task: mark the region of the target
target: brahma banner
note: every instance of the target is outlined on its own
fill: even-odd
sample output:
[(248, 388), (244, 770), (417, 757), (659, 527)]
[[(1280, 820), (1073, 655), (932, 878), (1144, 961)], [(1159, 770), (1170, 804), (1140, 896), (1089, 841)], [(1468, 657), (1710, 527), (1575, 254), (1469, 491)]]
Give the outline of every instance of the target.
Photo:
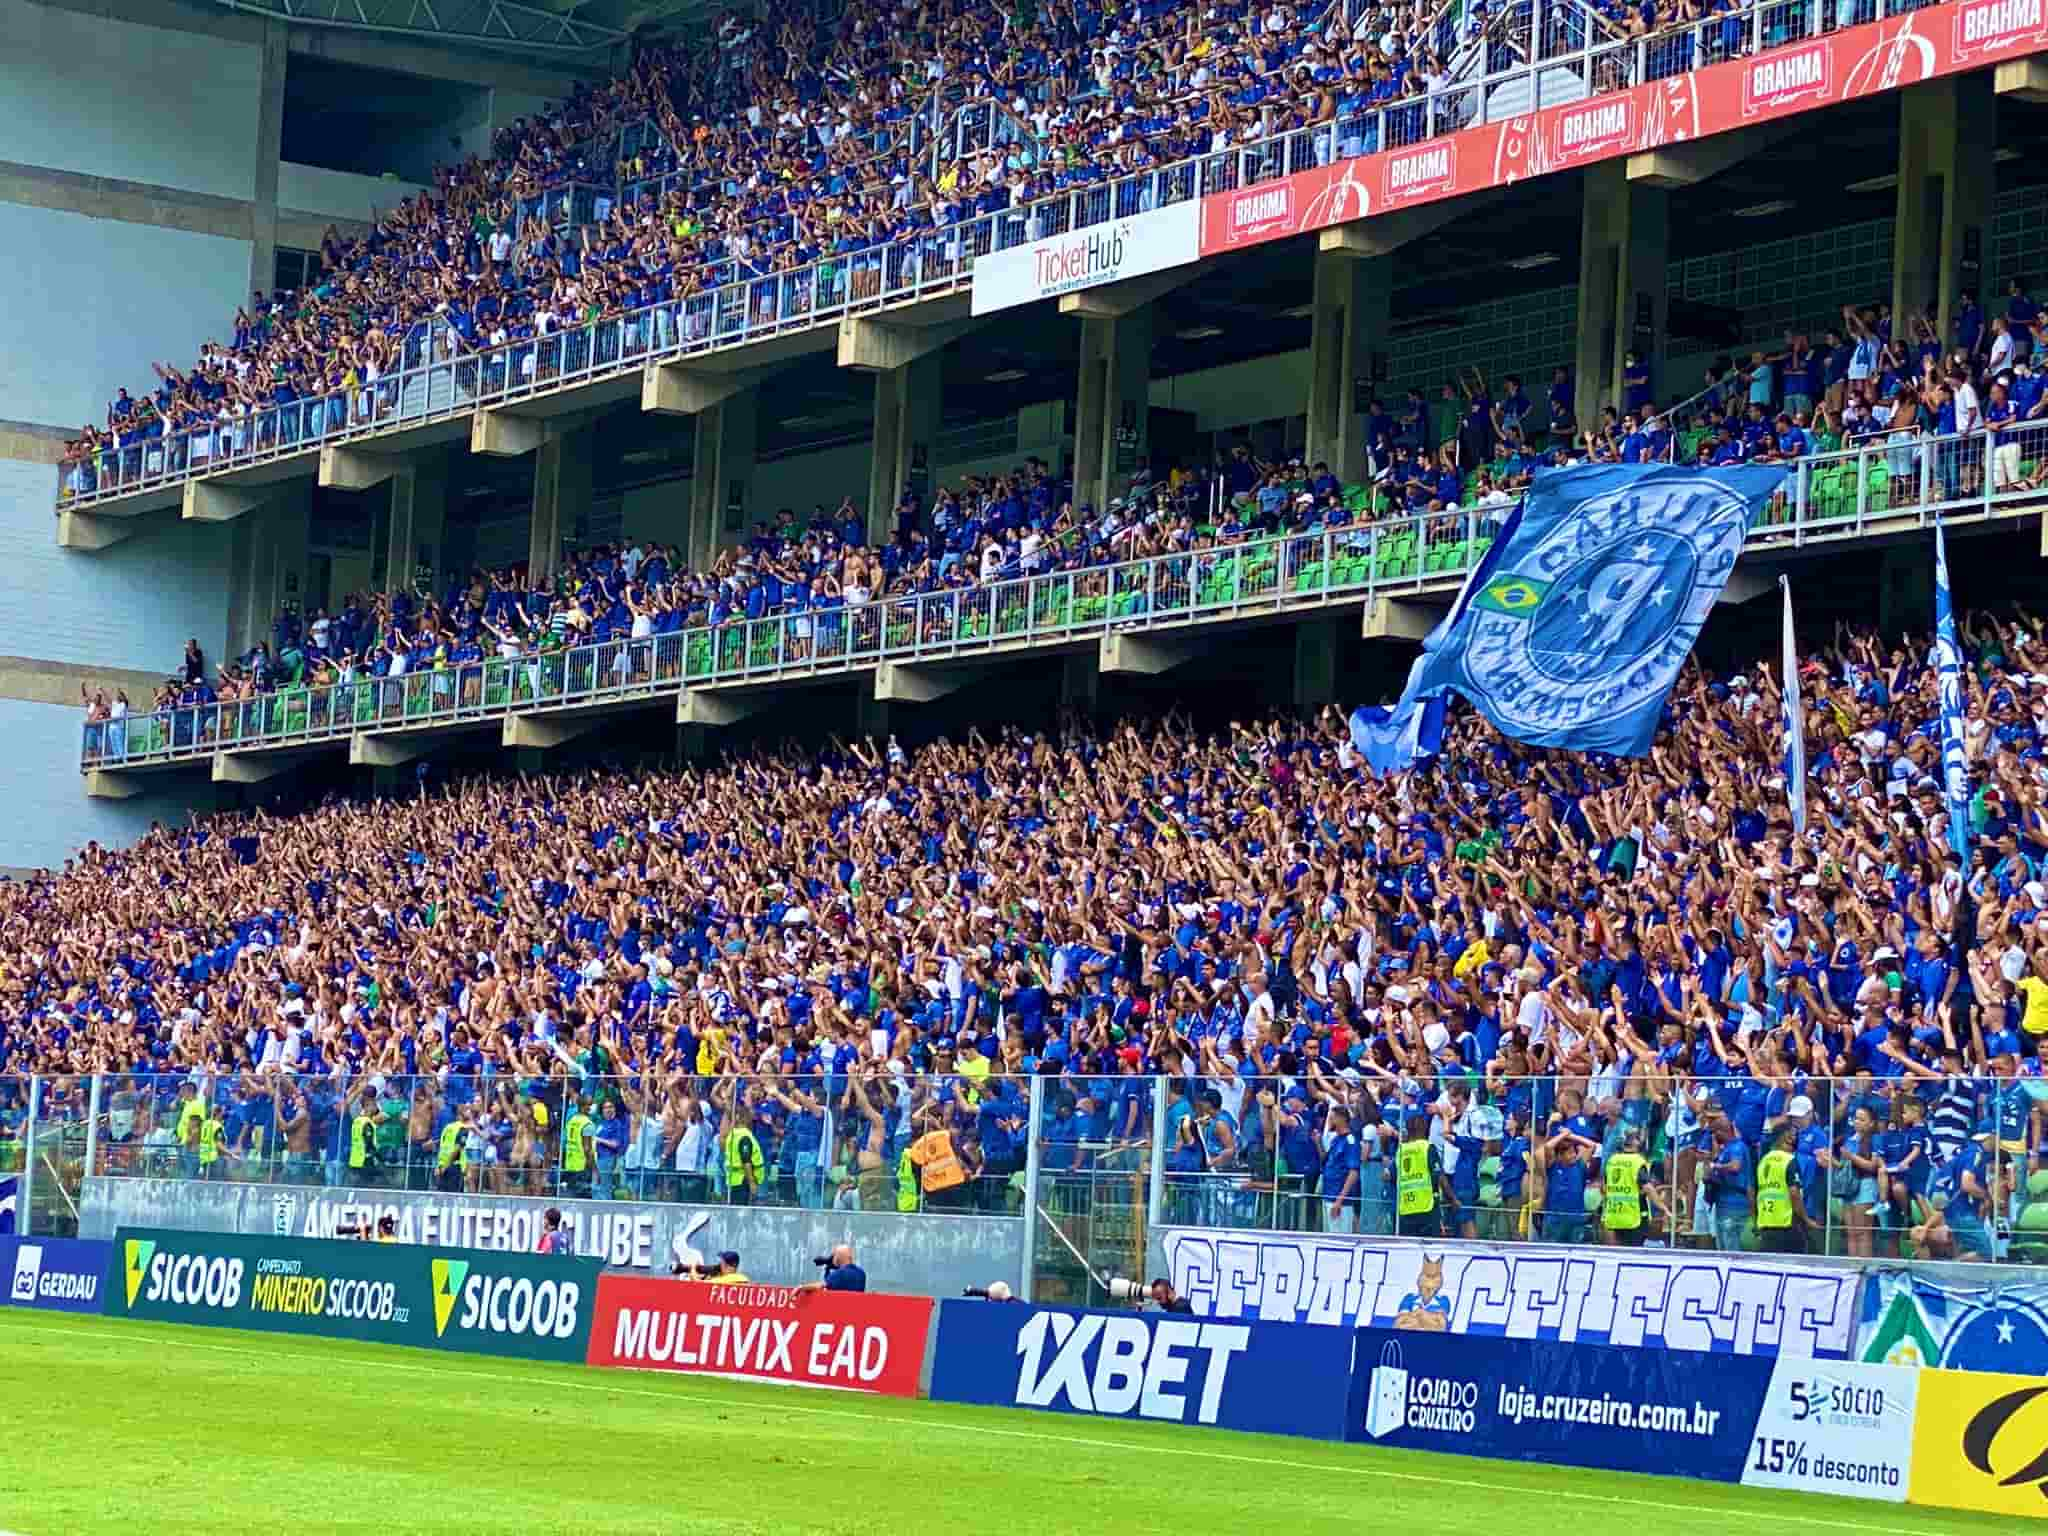
[[(1330, 162), (1281, 179), (1203, 198), (1199, 246), (1203, 257), (1628, 154), (1644, 152), (1973, 69), (2048, 46), (2048, 0), (1965, 0), (1843, 30), (1747, 58), (1461, 130), (1406, 147)], [(977, 267), (975, 310), (981, 312), (980, 271)]]
[(588, 1364), (718, 1375), (909, 1397), (917, 1395), (933, 1301), (926, 1297), (819, 1291), (753, 1284), (722, 1285), (644, 1277), (604, 1275), (599, 1282)]
[(1116, 219), (978, 257), (973, 267), (972, 314), (981, 315), (1127, 278), (1151, 274), (1197, 261), (1201, 255), (1202, 209), (1192, 200), (1126, 218)]

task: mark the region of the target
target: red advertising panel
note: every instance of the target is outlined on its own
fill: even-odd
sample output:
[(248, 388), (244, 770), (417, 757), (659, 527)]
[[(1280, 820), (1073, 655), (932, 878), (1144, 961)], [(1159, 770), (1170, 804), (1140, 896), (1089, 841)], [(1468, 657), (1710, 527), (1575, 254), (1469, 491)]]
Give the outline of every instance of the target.
[(722, 1286), (652, 1277), (606, 1274), (598, 1282), (589, 1364), (760, 1379), (910, 1397), (917, 1394), (933, 1301), (924, 1297), (817, 1291), (753, 1284)]
[(1866, 97), (2048, 48), (2048, 0), (1959, 0), (1620, 91), (1519, 115), (1366, 157), (1350, 159), (1203, 199), (1201, 253), (1203, 257), (1615, 157), (1654, 150), (1839, 102)]

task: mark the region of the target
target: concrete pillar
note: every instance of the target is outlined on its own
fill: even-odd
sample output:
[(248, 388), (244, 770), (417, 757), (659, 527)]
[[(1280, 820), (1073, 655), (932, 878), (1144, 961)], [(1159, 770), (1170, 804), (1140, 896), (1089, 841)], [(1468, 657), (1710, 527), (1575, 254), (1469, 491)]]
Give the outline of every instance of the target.
[(276, 613), (287, 603), (303, 603), (308, 565), (313, 484), (309, 479), (280, 483), (274, 497), (234, 520), (231, 540), (227, 642), (229, 656), (238, 656), (271, 634)]
[(1084, 315), (1076, 396), (1074, 500), (1100, 508), (1130, 482), (1133, 470), (1146, 457), (1153, 309), (1148, 303), (1114, 318)]
[(687, 559), (693, 570), (705, 567), (719, 548), (744, 541), (750, 509), (757, 436), (758, 390), (751, 388), (696, 413)]
[(254, 141), (254, 193), (251, 212), (251, 247), (248, 289), (270, 291), (275, 277), (279, 177), (290, 28), (285, 20), (263, 21), (262, 63)]
[(410, 590), (418, 572), (424, 568), (431, 586), (445, 566), (442, 556), (448, 489), (448, 457), (438, 449), (431, 449), (404, 463), (390, 479), (384, 567), (387, 590)]
[(1900, 127), (1896, 193), (1893, 306), (1895, 335), (1913, 338), (1903, 318), (1934, 305), (1939, 336), (1946, 342), (1963, 290), (1976, 290), (1988, 314), (1998, 307), (1986, 291), (1986, 258), (1995, 192), (1996, 101), (1991, 74), (1981, 73), (1947, 78), (1909, 87), (1900, 93)]
[(943, 353), (935, 350), (904, 364), (874, 373), (874, 424), (867, 505), (867, 529), (870, 543), (884, 543), (893, 533), (895, 508), (906, 489), (917, 493), (921, 502), (929, 504), (934, 446), (941, 420)]
[(594, 430), (588, 424), (547, 438), (536, 451), (528, 567), (535, 576), (551, 577), (559, 567), (564, 539), (572, 536), (581, 518), (587, 513), (592, 499)]
[(1881, 634), (1892, 638), (1908, 631), (1919, 632), (1932, 629), (1934, 577), (1931, 541), (1915, 541), (1883, 550), (1878, 581), (1877, 619)]
[(878, 750), (885, 745), (891, 731), (892, 705), (888, 700), (877, 698), (874, 689), (862, 679), (862, 685), (857, 688), (855, 698), (854, 739), (872, 738)]
[(1617, 159), (1590, 166), (1584, 176), (1575, 381), (1575, 408), (1582, 428), (1598, 422), (1600, 407), (1621, 403), (1623, 356), (1632, 350), (1648, 368), (1654, 400), (1668, 400), (1665, 360), (1668, 307), (1669, 190), (1662, 185), (1627, 179), (1627, 161)]
[(1338, 643), (1338, 622), (1333, 616), (1303, 619), (1295, 628), (1293, 702), (1296, 713), (1305, 719), (1311, 719), (1324, 707), (1335, 702)]
[(1366, 478), (1363, 397), (1374, 389), (1374, 354), (1385, 346), (1389, 326), (1392, 263), (1389, 257), (1359, 257), (1343, 249), (1319, 249), (1315, 259), (1310, 375), (1307, 414), (1307, 457), (1311, 464), (1322, 459), (1344, 484), (1358, 484)]
[(1067, 654), (1062, 660), (1060, 707), (1062, 714), (1071, 713), (1078, 715), (1085, 721), (1095, 721), (1099, 716), (1101, 701), (1101, 675), (1098, 663), (1098, 650), (1089, 650)]

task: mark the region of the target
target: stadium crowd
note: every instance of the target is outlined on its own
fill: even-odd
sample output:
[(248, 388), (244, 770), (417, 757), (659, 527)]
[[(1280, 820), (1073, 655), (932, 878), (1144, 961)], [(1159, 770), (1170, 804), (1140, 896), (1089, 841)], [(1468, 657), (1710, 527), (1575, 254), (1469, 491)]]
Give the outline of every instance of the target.
[[(1453, 89), (1452, 57), (1462, 72), (1570, 52), (1599, 37), (1671, 36), (1654, 70), (1691, 68), (1696, 33), (1708, 58), (1748, 45), (1795, 41), (1808, 23), (1792, 8), (1732, 0), (1619, 8), (1589, 29), (1576, 6), (1549, 8), (1539, 47), (1527, 4), (1475, 9), (1461, 34), (1449, 8), (1389, 1), (1297, 9), (1286, 0), (1144, 1), (1123, 8), (1066, 0), (1004, 14), (957, 0), (904, 9), (861, 0), (838, 7), (772, 3), (759, 15), (725, 14), (710, 47), (643, 46), (625, 75), (502, 129), (486, 155), (436, 169), (434, 190), (400, 202), (359, 238), (327, 231), (316, 278), (301, 290), (258, 292), (193, 365), (156, 364), (157, 384), (134, 396), (125, 387), (70, 447), (63, 487), (75, 494), (234, 453), (283, 444), (387, 415), (398, 405), (397, 375), (426, 361), (510, 345), (481, 366), (502, 386), (508, 367), (530, 381), (590, 361), (590, 345), (625, 353), (625, 340), (550, 342), (586, 324), (648, 310), (661, 317), (631, 345), (661, 344), (711, 318), (692, 298), (734, 283), (749, 283), (748, 311), (785, 319), (813, 300), (778, 280), (819, 260), (844, 263), (847, 292), (879, 291), (883, 249), (910, 242), (898, 265), (961, 263), (957, 226), (1015, 210), (993, 242), (1004, 246), (1059, 230), (1058, 196), (1249, 146), (1277, 146), (1307, 128), (1314, 160), (1364, 153), (1459, 126), (1478, 109), (1476, 93)], [(1133, 183), (1098, 212), (1122, 216), (1203, 190), (1180, 174)], [(1876, 16), (1879, 0), (1857, 0), (1831, 20), (1844, 25)], [(1620, 56), (1592, 88), (1613, 89), (1637, 66)], [(1259, 150), (1258, 176), (1297, 167)]]
[[(1175, 1214), (1218, 1223), (1990, 1258), (2048, 1233), (2041, 1065), (2048, 1011), (2048, 637), (2032, 613), (1966, 622), (1971, 858), (1949, 851), (1927, 641), (1844, 629), (1803, 667), (1813, 824), (1794, 836), (1780, 764), (1780, 680), (1766, 663), (1726, 677), (1688, 670), (1650, 759), (1625, 761), (1526, 750), (1460, 712), (1438, 758), (1383, 782), (1356, 758), (1341, 719), (1242, 721), (1209, 735), (1182, 719), (943, 740), (911, 753), (892, 741), (738, 757), (715, 769), (473, 781), (413, 798), (197, 818), (121, 852), (89, 845), (62, 873), (0, 886), (0, 1125), (20, 1127), (24, 1074), (46, 1074), (43, 1124), (79, 1121), (92, 1073), (106, 1073), (104, 1156), (133, 1171), (459, 1189), (1007, 1210), (1034, 1129), (1055, 1192), (1143, 1167), (1156, 1129)], [(1044, 1078), (1044, 1120), (1027, 1125), (1030, 1077)]]

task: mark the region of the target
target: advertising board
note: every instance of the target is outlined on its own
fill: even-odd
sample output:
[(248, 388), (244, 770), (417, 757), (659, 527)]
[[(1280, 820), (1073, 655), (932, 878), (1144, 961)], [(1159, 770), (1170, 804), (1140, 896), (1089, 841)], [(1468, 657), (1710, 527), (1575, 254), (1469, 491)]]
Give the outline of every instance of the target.
[(124, 1227), (111, 1246), (102, 1290), (109, 1316), (264, 1330), (557, 1361), (585, 1361), (599, 1265), (590, 1260), (422, 1248), (398, 1243), (243, 1236)]
[(909, 1397), (917, 1394), (933, 1302), (927, 1297), (816, 1291), (756, 1284), (722, 1285), (634, 1276), (606, 1275), (599, 1280), (588, 1360), (589, 1364), (757, 1379)]
[(980, 315), (1194, 262), (1201, 256), (1202, 209), (1191, 200), (1035, 240), (977, 258), (973, 270), (971, 313)]
[(111, 1246), (104, 1242), (63, 1238), (35, 1238), (0, 1235), (0, 1277), (6, 1281), (5, 1291), (0, 1291), (0, 1304), (51, 1310), (96, 1314), (101, 1311), (100, 1292)]
[(1375, 154), (1329, 160), (1282, 178), (1211, 194), (1203, 199), (1199, 251), (1203, 257), (1630, 154), (1642, 153), (1915, 84), (2037, 50), (2048, 44), (2044, 0), (1967, 0), (1822, 34), (1763, 53), (1484, 123)]
[(1184, 1316), (1126, 1311), (1086, 1311), (966, 1299), (947, 1299), (940, 1307), (931, 1381), (933, 1399), (1333, 1439), (1343, 1439), (1351, 1341), (1326, 1330), (1277, 1324), (1213, 1322)]
[(1930, 1368), (1917, 1373), (1918, 1408), (1912, 1440), (1911, 1502), (2048, 1520), (2048, 1379), (1998, 1373)]

